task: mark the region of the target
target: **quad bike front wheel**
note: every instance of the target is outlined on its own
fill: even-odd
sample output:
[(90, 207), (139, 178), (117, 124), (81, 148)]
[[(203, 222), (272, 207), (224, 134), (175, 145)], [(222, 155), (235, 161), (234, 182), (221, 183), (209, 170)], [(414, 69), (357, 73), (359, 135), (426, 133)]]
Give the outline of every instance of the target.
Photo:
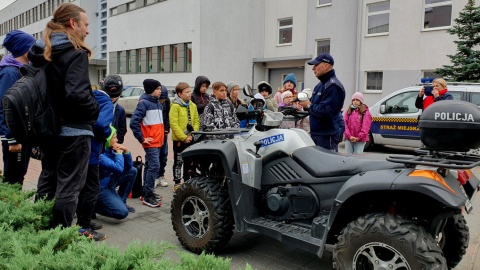
[(442, 254), (442, 251), (431, 235), (426, 232), (424, 228), (409, 220), (389, 214), (383, 213), (374, 213), (358, 218), (347, 225), (339, 236), (333, 255), (334, 263), (334, 268), (345, 270), (390, 269), (409, 270), (424, 269), (447, 270), (446, 261)]
[(222, 185), (218, 181), (204, 177), (195, 177), (181, 185), (179, 189), (175, 192), (171, 205), (171, 219), (174, 231), (182, 245), (187, 249), (195, 253), (208, 252), (213, 252), (227, 244), (233, 233), (233, 228), (234, 224), (230, 201), (228, 196), (227, 187)]
[(469, 244), (469, 229), (467, 225), (466, 226), (466, 221), (463, 215), (458, 214), (449, 218), (438, 240), (440, 246), (442, 250), (447, 261), (447, 265), (450, 269), (456, 267), (460, 262), (465, 254)]

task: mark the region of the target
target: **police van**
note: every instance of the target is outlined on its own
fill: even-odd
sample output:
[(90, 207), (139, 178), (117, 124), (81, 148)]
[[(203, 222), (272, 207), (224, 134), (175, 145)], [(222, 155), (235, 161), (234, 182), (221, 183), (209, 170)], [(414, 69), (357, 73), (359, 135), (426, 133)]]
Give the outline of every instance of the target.
[[(371, 149), (372, 146), (381, 145), (388, 145), (414, 147), (421, 147), (420, 134), (418, 126), (418, 119), (423, 110), (415, 108), (415, 101), (422, 86), (411, 86), (397, 91), (383, 98), (369, 109), (372, 116), (372, 125), (370, 131), (370, 141), (366, 144), (365, 149)], [(480, 84), (470, 83), (451, 83), (449, 82), (447, 86), (449, 93), (453, 96), (455, 100), (461, 100), (470, 102), (480, 106)], [(442, 137), (442, 134), (437, 135)]]

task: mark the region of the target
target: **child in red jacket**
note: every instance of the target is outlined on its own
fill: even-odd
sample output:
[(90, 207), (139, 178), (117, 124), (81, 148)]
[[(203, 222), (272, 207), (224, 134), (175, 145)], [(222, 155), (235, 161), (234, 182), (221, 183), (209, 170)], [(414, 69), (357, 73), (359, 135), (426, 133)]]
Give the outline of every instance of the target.
[(161, 94), (161, 83), (153, 79), (147, 79), (143, 82), (145, 93), (140, 96), (138, 104), (130, 120), (130, 127), (135, 137), (142, 145), (145, 151), (145, 169), (143, 191), (140, 199), (144, 205), (151, 207), (161, 207), (161, 197), (154, 193), (155, 178), (157, 178), (160, 167), (160, 154), (161, 148), (164, 142), (164, 124), (162, 106), (159, 102)]

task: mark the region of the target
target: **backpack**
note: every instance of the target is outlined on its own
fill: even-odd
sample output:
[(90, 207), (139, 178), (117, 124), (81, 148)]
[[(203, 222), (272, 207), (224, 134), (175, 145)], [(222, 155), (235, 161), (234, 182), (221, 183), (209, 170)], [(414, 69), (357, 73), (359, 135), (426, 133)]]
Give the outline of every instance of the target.
[(2, 99), (4, 118), (11, 135), (16, 141), (34, 146), (41, 145), (46, 139), (59, 134), (60, 129), (57, 123), (47, 90), (47, 81), (44, 67), (38, 68), (31, 65), (25, 65), (20, 68), (20, 71), (23, 76), (10, 87)]

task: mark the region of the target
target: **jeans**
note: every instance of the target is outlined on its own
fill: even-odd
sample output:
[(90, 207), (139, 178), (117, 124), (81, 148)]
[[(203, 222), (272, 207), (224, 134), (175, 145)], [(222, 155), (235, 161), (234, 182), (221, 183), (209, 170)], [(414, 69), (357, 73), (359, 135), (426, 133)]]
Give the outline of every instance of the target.
[(87, 175), (88, 162), (90, 154), (90, 136), (77, 136), (69, 137), (59, 136), (45, 144), (41, 148), (44, 153), (42, 161), (42, 171), (38, 180), (37, 193), (37, 198), (56, 199), (53, 209), (53, 218), (51, 226), (54, 227), (61, 225), (67, 227), (71, 226), (77, 206), (79, 194), (85, 183)]
[[(136, 167), (132, 167), (127, 171), (125, 171), (119, 174), (115, 174), (110, 176), (110, 180), (108, 186), (100, 191), (95, 209), (96, 213), (100, 214), (104, 216), (111, 217), (117, 219), (123, 219), (127, 217), (129, 212), (126, 206), (126, 200), (132, 189), (137, 173)], [(120, 186), (118, 193), (116, 191), (116, 186)]]
[(320, 146), (328, 150), (330, 150), (334, 152), (338, 152), (338, 145), (339, 143), (342, 139), (343, 133), (338, 133), (340, 134), (332, 135), (311, 135), (312, 139), (317, 146)]
[(9, 145), (7, 141), (2, 141), (3, 161), (4, 165), (3, 172), (4, 177), (4, 182), (12, 184), (19, 183), (17, 184), (23, 185), (25, 175), (27, 171), (30, 158), (31, 151), (31, 147), (22, 144), (22, 149), (20, 153), (9, 152)]
[(346, 140), (345, 143), (345, 149), (346, 153), (361, 154), (363, 153), (364, 147), (366, 143), (367, 142), (351, 142), (348, 140)]
[(128, 171), (125, 171), (120, 174), (116, 174), (112, 175), (109, 184), (109, 188), (115, 189), (119, 187), (118, 191), (118, 195), (122, 198), (123, 203), (126, 204), (127, 199), (133, 188), (137, 173), (137, 169), (135, 167), (131, 167)]
[(165, 173), (165, 168), (167, 164), (168, 156), (168, 146), (167, 135), (166, 133), (164, 143), (160, 149), (159, 160), (160, 164), (160, 168), (158, 172), (157, 178), (163, 177)]
[(154, 193), (154, 189), (155, 179), (157, 178), (160, 167), (160, 148), (145, 148), (145, 165), (144, 176), (143, 195), (148, 196)]
[(184, 160), (182, 158), (181, 154), (187, 147), (191, 145), (192, 144), (186, 144), (182, 142), (178, 141), (173, 141), (174, 160), (173, 169), (173, 175), (175, 184), (180, 184), (182, 177), (182, 164), (183, 166), (183, 176), (184, 182), (189, 179), (191, 178), (191, 173), (194, 172), (195, 167), (192, 165), (192, 161), (190, 158), (186, 158), (184, 164)]

